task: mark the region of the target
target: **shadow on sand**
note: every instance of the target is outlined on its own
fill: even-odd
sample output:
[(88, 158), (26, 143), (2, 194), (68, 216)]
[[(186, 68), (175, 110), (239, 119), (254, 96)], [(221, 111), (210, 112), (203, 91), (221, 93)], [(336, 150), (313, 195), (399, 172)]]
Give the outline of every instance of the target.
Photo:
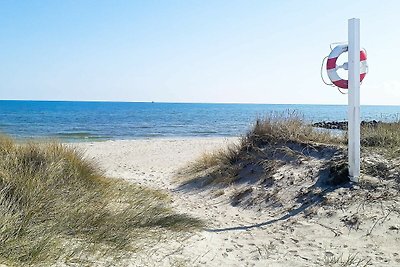
[[(284, 221), (295, 216), (320, 203), (324, 200), (324, 196), (329, 193), (334, 191), (339, 188), (350, 188), (354, 185), (346, 179), (343, 181), (343, 176), (339, 177), (339, 176), (332, 178), (331, 170), (326, 169), (320, 172), (319, 177), (315, 184), (311, 187), (309, 193), (304, 196), (297, 199), (297, 202), (302, 203), (301, 206), (295, 209), (291, 210), (286, 214), (278, 218), (269, 220), (264, 222), (254, 224), (242, 226), (237, 226), (222, 228), (208, 229), (204, 229), (205, 231), (210, 232), (223, 232), (227, 231), (248, 230), (254, 228), (258, 228), (269, 225), (273, 224), (280, 221)], [(313, 189), (317, 189), (318, 188), (323, 190), (316, 194), (313, 193)], [(347, 179), (348, 174), (348, 173), (344, 173)]]

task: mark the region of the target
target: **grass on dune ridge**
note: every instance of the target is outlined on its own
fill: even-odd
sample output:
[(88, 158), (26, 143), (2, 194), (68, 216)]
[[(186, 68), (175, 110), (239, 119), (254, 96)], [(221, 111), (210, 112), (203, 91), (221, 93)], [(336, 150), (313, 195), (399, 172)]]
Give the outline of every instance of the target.
[(84, 159), (82, 154), (67, 146), (55, 143), (36, 143), (18, 144), (6, 137), (0, 137), (0, 263), (16, 266), (37, 264), (46, 265), (76, 260), (89, 261), (95, 258), (118, 258), (159, 241), (168, 234), (169, 238), (179, 238), (189, 230), (193, 230), (201, 224), (198, 220), (182, 215), (176, 214), (167, 206), (168, 198), (162, 193), (137, 186), (121, 180), (105, 178), (96, 166)]
[[(345, 154), (347, 143), (347, 136), (346, 132), (339, 134), (332, 134), (332, 132), (322, 129), (317, 129), (308, 123), (297, 113), (289, 112), (287, 113), (272, 113), (261, 119), (257, 119), (253, 126), (245, 135), (240, 138), (239, 142), (221, 150), (203, 154), (200, 158), (185, 169), (182, 177), (184, 184), (200, 180), (203, 185), (214, 184), (228, 185), (240, 178), (239, 173), (250, 164), (260, 165), (266, 172), (273, 167), (274, 159), (281, 157), (291, 157), (302, 151), (311, 149), (317, 151), (329, 147), (334, 147)], [(396, 157), (400, 151), (398, 147), (400, 146), (400, 122), (393, 123), (381, 123), (375, 126), (366, 126), (361, 128), (361, 142), (362, 148), (366, 150), (371, 149), (375, 151), (380, 150), (387, 156)], [(260, 159), (266, 159), (261, 162)]]
[[(271, 114), (261, 119), (257, 119), (252, 128), (248, 131), (246, 135), (242, 136), (237, 143), (231, 145), (224, 149), (204, 154), (196, 161), (183, 171), (184, 184), (198, 180), (199, 177), (203, 177), (201, 173), (205, 171), (207, 178), (203, 185), (214, 184), (228, 185), (235, 182), (239, 178), (239, 173), (250, 164), (260, 165), (265, 171), (272, 168), (271, 164), (274, 161), (266, 160), (261, 162), (259, 158), (267, 158), (271, 159), (283, 153), (289, 155), (295, 152), (290, 147), (297, 144), (304, 147), (313, 146), (317, 143), (340, 145), (344, 143), (344, 136), (336, 136), (327, 131), (319, 131), (303, 121), (302, 117), (295, 113), (280, 114)], [(270, 154), (267, 157), (266, 153)]]

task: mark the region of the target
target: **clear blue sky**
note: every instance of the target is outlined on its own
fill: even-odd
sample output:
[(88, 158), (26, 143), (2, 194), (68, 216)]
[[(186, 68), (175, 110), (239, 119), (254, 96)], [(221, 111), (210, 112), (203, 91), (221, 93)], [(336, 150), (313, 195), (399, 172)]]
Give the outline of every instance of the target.
[(400, 40), (400, 1), (237, 1), (231, 0), (127, 1), (73, 0), (67, 1), (21, 1), (1, 0), (0, 5), (0, 99), (90, 100), (132, 101), (199, 102), (280, 103), (301, 103), (346, 104), (347, 98), (332, 88), (325, 86), (320, 79), (321, 59), (329, 53), (329, 43), (347, 40), (347, 19), (353, 17), (361, 18), (361, 43), (368, 51), (370, 71), (362, 85), (361, 104), (400, 104), (400, 77), (398, 69)]

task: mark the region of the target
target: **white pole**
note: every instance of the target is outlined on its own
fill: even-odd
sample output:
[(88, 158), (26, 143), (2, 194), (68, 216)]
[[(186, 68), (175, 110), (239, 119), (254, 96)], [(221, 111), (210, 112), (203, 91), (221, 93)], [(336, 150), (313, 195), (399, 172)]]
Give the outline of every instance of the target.
[(348, 64), (349, 68), (348, 83), (348, 157), (350, 182), (358, 182), (360, 174), (360, 20), (356, 18), (348, 19)]

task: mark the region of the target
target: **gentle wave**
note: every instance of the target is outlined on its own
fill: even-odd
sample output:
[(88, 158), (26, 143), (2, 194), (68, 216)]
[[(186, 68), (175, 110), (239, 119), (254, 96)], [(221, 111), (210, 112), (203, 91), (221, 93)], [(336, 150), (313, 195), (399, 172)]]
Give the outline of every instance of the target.
[(214, 131), (210, 130), (211, 131), (190, 131), (190, 133), (197, 134), (218, 134), (218, 131)]
[(57, 133), (53, 136), (60, 139), (73, 140), (98, 140), (96, 139), (106, 140), (111, 138), (110, 136), (106, 136), (98, 135), (88, 132), (67, 132), (63, 133)]

